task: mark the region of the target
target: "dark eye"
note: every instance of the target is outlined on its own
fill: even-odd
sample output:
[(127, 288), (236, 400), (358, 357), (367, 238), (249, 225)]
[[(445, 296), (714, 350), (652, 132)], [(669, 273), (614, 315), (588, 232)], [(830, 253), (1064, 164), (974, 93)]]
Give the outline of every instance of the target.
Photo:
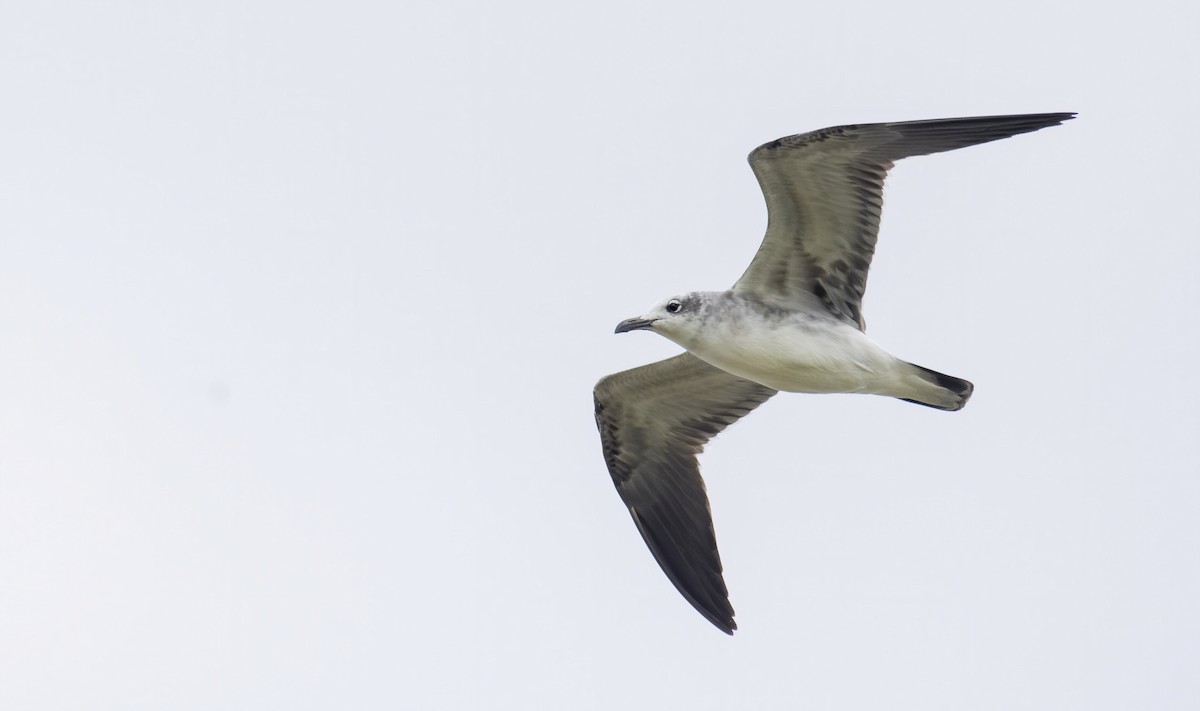
[(666, 310), (670, 313), (676, 313), (680, 311), (682, 306), (681, 302), (677, 300), (670, 300), (666, 306)]

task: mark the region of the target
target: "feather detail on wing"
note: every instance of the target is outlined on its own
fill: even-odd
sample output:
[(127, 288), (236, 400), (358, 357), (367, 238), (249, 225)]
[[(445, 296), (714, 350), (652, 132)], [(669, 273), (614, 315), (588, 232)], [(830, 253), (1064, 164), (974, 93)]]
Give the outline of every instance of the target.
[(697, 456), (712, 437), (771, 397), (777, 391), (722, 371), (685, 352), (676, 357), (607, 376), (598, 383), (594, 391), (596, 419), (601, 436), (604, 457), (616, 487), (650, 551), (678, 591), (709, 621), (730, 635), (736, 627), (724, 579), (705, 487), (699, 472)]
[(767, 233), (754, 259), (732, 290), (785, 306), (816, 299), (837, 316), (865, 330), (861, 306), (880, 221), (883, 185), (888, 170), (901, 158), (946, 151), (1005, 138), (1055, 125), (1074, 117), (1071, 112), (933, 120), (841, 126), (778, 139), (753, 150), (748, 159), (764, 193), (768, 212)]

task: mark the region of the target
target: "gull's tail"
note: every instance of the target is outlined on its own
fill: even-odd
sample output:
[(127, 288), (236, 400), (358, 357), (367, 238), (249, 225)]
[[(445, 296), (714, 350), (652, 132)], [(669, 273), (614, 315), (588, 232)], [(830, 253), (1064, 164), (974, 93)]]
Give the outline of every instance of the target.
[(906, 362), (907, 370), (903, 378), (910, 397), (899, 397), (905, 401), (949, 411), (956, 411), (965, 406), (973, 391), (973, 384), (966, 380), (950, 376)]

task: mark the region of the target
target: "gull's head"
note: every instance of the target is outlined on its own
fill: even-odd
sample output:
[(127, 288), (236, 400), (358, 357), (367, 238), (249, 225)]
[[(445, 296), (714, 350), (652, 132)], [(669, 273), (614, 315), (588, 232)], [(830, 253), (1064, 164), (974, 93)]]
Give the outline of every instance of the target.
[(699, 330), (709, 301), (704, 292), (693, 292), (672, 297), (660, 302), (644, 315), (624, 320), (616, 326), (615, 333), (621, 333), (637, 330), (648, 330), (656, 332), (672, 340), (687, 339), (689, 335)]

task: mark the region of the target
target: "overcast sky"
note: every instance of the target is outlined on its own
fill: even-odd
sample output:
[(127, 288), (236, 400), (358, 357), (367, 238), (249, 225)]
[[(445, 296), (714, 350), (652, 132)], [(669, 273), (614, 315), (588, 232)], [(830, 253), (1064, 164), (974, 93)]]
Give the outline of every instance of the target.
[[(0, 701), (4, 709), (942, 709), (1194, 709), (1200, 707), (1200, 464), (1198, 135), (1200, 10), (1194, 2), (1013, 2), (989, 8), (956, 2), (867, 3), (404, 2), (8, 2), (0, 11)], [(902, 161), (889, 177), (881, 236), (864, 307), (870, 335), (898, 356), (976, 383), (970, 406), (952, 414), (873, 396), (778, 396), (714, 441), (702, 459), (739, 631), (732, 639), (710, 626), (676, 593), (644, 547), (603, 466), (590, 392), (601, 375), (675, 354), (677, 346), (648, 333), (613, 336), (614, 324), (679, 291), (726, 288), (739, 276), (761, 240), (766, 210), (744, 156), (760, 142), (841, 123), (1077, 110), (1068, 124), (963, 151)]]

